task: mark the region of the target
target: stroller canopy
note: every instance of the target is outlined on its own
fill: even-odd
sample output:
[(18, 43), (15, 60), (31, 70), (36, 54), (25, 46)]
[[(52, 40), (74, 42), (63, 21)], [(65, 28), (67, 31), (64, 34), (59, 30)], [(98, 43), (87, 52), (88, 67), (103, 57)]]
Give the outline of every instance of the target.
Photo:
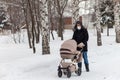
[(74, 53), (76, 51), (77, 45), (76, 41), (72, 39), (71, 40), (67, 40), (64, 42), (63, 43), (61, 46), (61, 50), (60, 48), (61, 52), (62, 50), (66, 50), (72, 53)]

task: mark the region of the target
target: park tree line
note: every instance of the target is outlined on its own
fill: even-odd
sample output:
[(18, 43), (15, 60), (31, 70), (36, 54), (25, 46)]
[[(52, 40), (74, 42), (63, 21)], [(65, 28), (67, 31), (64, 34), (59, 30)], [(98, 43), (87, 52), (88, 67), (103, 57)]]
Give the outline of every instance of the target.
[[(27, 30), (28, 40), (29, 44), (29, 48), (33, 49), (33, 53), (37, 52), (36, 51), (36, 44), (40, 43), (40, 39), (42, 42), (42, 54), (50, 54), (50, 43), (49, 45), (50, 39), (50, 35), (52, 35), (53, 40), (54, 38), (53, 30), (54, 24), (54, 23), (58, 23), (56, 25), (56, 30), (58, 34), (59, 38), (60, 36), (62, 41), (64, 38), (63, 34), (64, 28), (64, 24), (63, 19), (64, 15), (63, 15), (67, 6), (69, 5), (70, 12), (72, 15), (72, 22), (73, 26), (74, 24), (78, 19), (79, 21), (79, 8), (80, 10), (79, 4), (84, 1), (86, 2), (90, 0), (1, 0), (1, 2), (0, 4), (5, 4), (7, 9), (7, 12), (6, 12), (9, 16), (9, 20), (12, 30), (11, 28), (13, 35), (15, 36), (14, 33), (18, 32), (18, 35), (20, 35), (22, 27), (22, 26), (26, 26)], [(101, 30), (102, 30), (101, 25), (101, 18), (103, 23), (104, 25), (108, 23), (106, 19), (106, 17), (110, 17), (112, 19), (110, 19), (113, 23), (115, 25), (116, 37), (116, 42), (120, 43), (120, 27), (119, 25), (120, 19), (119, 15), (120, 11), (120, 6), (119, 8), (120, 3), (119, 1), (111, 0), (92, 0), (90, 4), (94, 1), (95, 3), (92, 9), (94, 9), (95, 16), (94, 25), (96, 27), (97, 33), (97, 45), (100, 46), (102, 45)], [(14, 38), (15, 43), (16, 41), (14, 36)], [(104, 2), (104, 6), (102, 6), (103, 4)], [(19, 37), (19, 41), (20, 43), (20, 39)], [(112, 4), (112, 8), (111, 6)]]

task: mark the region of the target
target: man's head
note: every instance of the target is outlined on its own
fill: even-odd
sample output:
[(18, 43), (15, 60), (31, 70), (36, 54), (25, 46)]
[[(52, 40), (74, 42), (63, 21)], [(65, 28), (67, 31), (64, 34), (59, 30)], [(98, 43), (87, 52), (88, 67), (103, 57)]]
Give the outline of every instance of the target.
[(75, 26), (77, 26), (75, 27), (79, 30), (83, 27), (82, 22), (78, 21), (77, 21)]

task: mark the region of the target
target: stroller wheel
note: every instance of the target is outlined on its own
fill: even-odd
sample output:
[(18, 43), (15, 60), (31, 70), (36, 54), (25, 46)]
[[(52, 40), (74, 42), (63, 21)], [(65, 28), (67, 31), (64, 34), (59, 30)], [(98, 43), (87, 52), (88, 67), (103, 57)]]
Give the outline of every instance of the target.
[(80, 76), (82, 72), (81, 69), (78, 69), (76, 72), (78, 76)]
[(58, 72), (58, 77), (62, 77), (62, 71), (60, 69)]
[(67, 77), (70, 78), (71, 77), (71, 73), (70, 69), (67, 69)]

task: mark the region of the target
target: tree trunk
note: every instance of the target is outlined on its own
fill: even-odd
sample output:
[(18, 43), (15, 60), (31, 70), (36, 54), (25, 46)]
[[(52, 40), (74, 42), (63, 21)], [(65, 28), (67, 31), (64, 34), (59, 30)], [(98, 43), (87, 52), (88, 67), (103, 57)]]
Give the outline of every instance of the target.
[(50, 0), (48, 2), (48, 7), (49, 5), (48, 10), (49, 15), (48, 13), (49, 19), (49, 24), (50, 30), (52, 37), (53, 41), (55, 39), (53, 33), (53, 25), (54, 27), (53, 23), (54, 24), (53, 20), (53, 16), (57, 14), (56, 13), (52, 14), (53, 12), (52, 11), (56, 12), (55, 11), (55, 7), (54, 8), (51, 6), (54, 6), (53, 3), (54, 5), (54, 1)]
[(48, 23), (49, 29), (49, 36), (48, 34), (49, 38), (49, 42), (50, 40), (50, 33), (52, 25), (52, 18), (51, 7), (52, 3), (51, 0), (48, 0), (48, 7), (49, 5), (48, 10), (48, 14), (49, 12), (48, 17), (48, 21), (49, 25)]
[(100, 46), (102, 45), (101, 34), (101, 30), (100, 21), (100, 17), (99, 4), (100, 0), (97, 0), (97, 4), (96, 2), (97, 6), (96, 4), (97, 8), (96, 12), (97, 22), (97, 28), (96, 26), (97, 32), (97, 45)]
[(101, 26), (101, 33), (103, 33), (103, 26)]
[(109, 29), (107, 25), (107, 36), (109, 36)]
[(29, 44), (29, 48), (32, 48), (31, 39), (31, 37), (29, 29), (29, 25), (27, 19), (28, 19), (27, 10), (28, 7), (27, 6), (29, 5), (25, 6), (24, 5), (25, 4), (23, 0), (21, 1), (23, 1), (23, 9), (25, 18), (27, 30), (28, 40)]
[(41, 19), (40, 8), (39, 0), (37, 0), (37, 14), (36, 18), (37, 24), (37, 32), (36, 39), (36, 43), (39, 43), (40, 41), (40, 28), (42, 27), (41, 24), (40, 17)]
[(97, 31), (97, 45), (100, 46), (102, 45), (101, 38), (101, 32), (98, 28)]
[(45, 54), (50, 54), (49, 40), (49, 35), (48, 37), (49, 33), (48, 35), (49, 31), (48, 33), (49, 29), (48, 24), (48, 9), (49, 5), (48, 7), (48, 1), (46, 0), (41, 0), (41, 4), (42, 2), (41, 6), (43, 7), (43, 13), (41, 13), (42, 16), (44, 20), (42, 20), (42, 52), (43, 56)]
[(120, 30), (116, 32), (116, 42), (119, 43), (120, 43)]
[(117, 1), (115, 6), (114, 9), (115, 21), (115, 26), (116, 38), (116, 42), (119, 43), (120, 43), (120, 2), (118, 1)]
[(60, 15), (59, 19), (59, 23), (58, 32), (58, 36), (62, 38), (60, 39), (63, 40), (63, 22), (62, 15)]
[(36, 51), (35, 46), (35, 26), (34, 15), (32, 9), (31, 1), (29, 0), (28, 1), (28, 2), (30, 14), (32, 26), (32, 43), (33, 53), (37, 52)]
[(50, 54), (50, 50), (48, 37), (48, 31), (47, 33), (46, 29), (44, 29), (42, 37), (42, 53), (43, 55), (48, 54)]
[[(99, 29), (100, 25), (97, 25), (97, 45), (100, 46), (102, 45), (101, 34), (101, 29), (100, 27)], [(98, 22), (98, 24), (99, 24), (99, 23)]]
[(63, 40), (63, 14), (68, 1), (69, 0), (54, 0), (56, 9), (59, 16), (59, 20), (58, 23), (59, 21), (58, 30), (58, 36), (62, 38), (60, 39)]
[(55, 39), (53, 33), (53, 31), (51, 31), (51, 34), (54, 41)]
[[(36, 0), (34, 2), (34, 12), (35, 16), (34, 14), (35, 18), (35, 25), (36, 25), (35, 29), (35, 33), (36, 43), (39, 43), (40, 33), (40, 31), (39, 26), (40, 28), (39, 24), (38, 20), (39, 21), (38, 17), (39, 13), (39, 0), (36, 1)], [(37, 2), (37, 3), (36, 4), (36, 2)]]

